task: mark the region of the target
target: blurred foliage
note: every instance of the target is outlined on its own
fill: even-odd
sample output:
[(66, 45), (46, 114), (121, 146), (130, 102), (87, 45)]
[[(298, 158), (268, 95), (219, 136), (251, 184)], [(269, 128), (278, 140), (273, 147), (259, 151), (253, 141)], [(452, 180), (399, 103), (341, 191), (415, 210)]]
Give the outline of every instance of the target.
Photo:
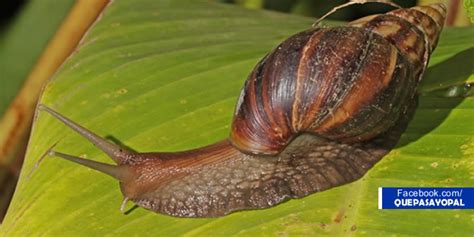
[(57, 29), (68, 12), (74, 2), (73, 0), (42, 0), (40, 1), (29, 1), (19, 10), (18, 14), (12, 15), (13, 8), (8, 12), (5, 13), (6, 5), (2, 2), (2, 19), (0, 39), (0, 115), (3, 113), (15, 96), (21, 85), (50, 39)]
[(467, 7), (463, 6), (465, 5), (467, 1), (464, 2), (460, 0), (419, 0), (418, 3), (420, 5), (427, 5), (437, 3), (443, 3), (447, 8), (446, 26), (466, 26), (470, 25), (470, 21), (468, 17)]
[(471, 23), (474, 23), (474, 0), (464, 0), (464, 6), (466, 9), (468, 13), (468, 17), (470, 18)]
[(263, 8), (264, 2), (266, 1), (262, 0), (235, 0), (235, 4), (246, 7), (246, 8), (253, 9), (259, 9)]
[[(266, 9), (312, 17), (320, 17), (333, 8), (348, 1), (349, 0), (334, 0), (330, 1), (316, 0), (215, 0), (218, 1), (228, 3), (233, 3), (251, 9)], [(474, 0), (464, 0), (464, 5), (462, 1), (454, 0), (394, 0), (392, 1), (403, 7), (411, 7), (417, 5), (425, 5), (442, 2), (448, 7), (448, 15), (446, 24), (449, 26), (466, 26), (470, 24), (469, 19), (469, 13), (472, 20), (474, 23)], [(369, 3), (371, 4), (357, 5), (342, 9), (328, 17), (329, 20), (350, 21), (367, 15), (385, 12), (391, 9), (391, 7), (380, 3)]]
[[(73, 0), (66, 0), (60, 1), (52, 0), (30, 1), (17, 0), (13, 1), (2, 1), (0, 4), (0, 116), (2, 116), (7, 108), (13, 100), (45, 47), (54, 34), (68, 12), (74, 2)], [(27, 142), (22, 140), (23, 144), (11, 144), (12, 148), (18, 145), (18, 149), (12, 155), (15, 159), (5, 163), (5, 156), (0, 156), (0, 199), (0, 220), (2, 219), (10, 202), (10, 199), (13, 194), (22, 163), (24, 150)], [(5, 132), (2, 126), (1, 132)], [(27, 139), (27, 133), (23, 136)]]
[(9, 23), (15, 18), (14, 16), (18, 14), (19, 10), (24, 6), (25, 2), (25, 0), (17, 0), (15, 1), (1, 1), (0, 4), (0, 37), (2, 37), (2, 34), (4, 30)]
[[(234, 3), (248, 8), (259, 9), (265, 9), (313, 17), (317, 17), (323, 15), (334, 7), (347, 2), (347, 0), (334, 0), (330, 1), (318, 0), (220, 0), (221, 2), (230, 3)], [(339, 20), (346, 21), (356, 19), (366, 15), (384, 12), (390, 10), (391, 7), (378, 3), (353, 6), (348, 8), (342, 9), (327, 18), (333, 20)], [(395, 0), (394, 2), (404, 7), (408, 7), (416, 5), (416, 0)]]

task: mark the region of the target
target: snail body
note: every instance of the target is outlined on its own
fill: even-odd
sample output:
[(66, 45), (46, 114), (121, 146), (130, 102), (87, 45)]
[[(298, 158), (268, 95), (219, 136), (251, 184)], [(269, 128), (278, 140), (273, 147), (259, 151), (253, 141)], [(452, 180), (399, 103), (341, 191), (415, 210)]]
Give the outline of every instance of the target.
[(39, 109), (49, 113), (85, 137), (112, 158), (117, 165), (109, 165), (49, 150), (48, 154), (66, 159), (92, 168), (107, 174), (119, 180), (125, 203), (130, 200), (143, 207), (157, 212), (179, 217), (212, 217), (225, 215), (237, 210), (265, 208), (273, 206), (289, 198), (298, 198), (359, 179), (395, 145), (409, 120), (416, 106), (416, 89), (428, 62), (429, 56), (436, 46), (446, 13), (443, 5), (435, 4), (429, 6), (399, 9), (383, 14), (365, 17), (340, 27), (326, 28), (312, 28), (291, 36), (261, 60), (256, 66), (245, 83), (236, 107), (229, 138), (215, 144), (194, 150), (171, 153), (163, 152), (137, 153), (111, 143), (79, 125), (50, 108), (40, 104)]

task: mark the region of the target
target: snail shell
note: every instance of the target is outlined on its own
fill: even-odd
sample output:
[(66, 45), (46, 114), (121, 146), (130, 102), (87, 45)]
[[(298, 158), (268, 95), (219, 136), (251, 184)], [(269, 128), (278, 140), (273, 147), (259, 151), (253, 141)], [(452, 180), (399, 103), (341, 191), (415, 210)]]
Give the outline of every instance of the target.
[(446, 13), (442, 4), (394, 10), (388, 13), (365, 17), (341, 27), (308, 29), (287, 39), (258, 63), (246, 82), (238, 101), (232, 125), (230, 138), (209, 146), (193, 150), (173, 153), (160, 152), (142, 153), (134, 152), (111, 143), (44, 105), (38, 108), (49, 113), (86, 138), (112, 158), (117, 165), (109, 165), (50, 150), (46, 154), (63, 158), (100, 171), (119, 180), (124, 199), (121, 211), (128, 199), (143, 207), (157, 212), (179, 217), (204, 217), (221, 216), (239, 210), (271, 207), (289, 198), (300, 198), (310, 194), (354, 181), (361, 177), (395, 145), (411, 117), (416, 106), (416, 89), (428, 62), (429, 56), (436, 46)]
[(285, 41), (259, 63), (249, 77), (241, 94), (232, 125), (231, 142), (241, 150), (254, 154), (278, 154), (293, 138), (302, 133), (312, 133), (329, 139), (347, 142), (367, 141), (392, 127), (402, 114), (406, 111), (408, 102), (415, 96), (417, 85), (427, 64), (429, 55), (435, 47), (444, 19), (445, 10), (440, 4), (427, 7), (417, 7), (410, 9), (399, 9), (386, 14), (369, 16), (349, 23), (350, 27), (320, 28), (312, 29), (296, 34)]

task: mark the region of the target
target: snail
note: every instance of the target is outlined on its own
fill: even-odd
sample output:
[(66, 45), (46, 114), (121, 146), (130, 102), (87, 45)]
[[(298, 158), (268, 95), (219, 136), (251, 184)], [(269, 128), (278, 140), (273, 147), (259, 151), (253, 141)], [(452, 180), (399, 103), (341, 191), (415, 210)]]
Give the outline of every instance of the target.
[(143, 153), (135, 152), (110, 142), (83, 127), (45, 105), (40, 104), (37, 109), (48, 113), (87, 139), (110, 157), (117, 165), (112, 165), (81, 158), (49, 149), (46, 155), (59, 157), (91, 168), (111, 176), (119, 181), (124, 200), (121, 206), (122, 211), (129, 200), (140, 206), (156, 212), (179, 217), (218, 217), (240, 210), (268, 208), (291, 198), (298, 198), (357, 180), (361, 177), (394, 147), (416, 108), (418, 82), (422, 77), (430, 56), (435, 48), (446, 14), (446, 9), (441, 3), (404, 9), (400, 8), (387, 13), (368, 16), (338, 27), (313, 27), (288, 38), (262, 59), (255, 67), (246, 81), (236, 105), (229, 138), (206, 147), (180, 152), (155, 152)]

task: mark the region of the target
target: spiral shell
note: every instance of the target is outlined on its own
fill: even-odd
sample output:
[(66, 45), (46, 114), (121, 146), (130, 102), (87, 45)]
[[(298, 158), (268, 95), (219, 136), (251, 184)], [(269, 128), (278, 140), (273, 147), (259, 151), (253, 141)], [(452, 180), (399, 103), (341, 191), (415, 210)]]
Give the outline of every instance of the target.
[(349, 142), (356, 142), (368, 140), (388, 130), (407, 110), (407, 102), (415, 96), (418, 83), (422, 76), (428, 62), (429, 56), (435, 47), (447, 12), (443, 5), (435, 4), (405, 9), (398, 9), (385, 14), (373, 15), (356, 20), (347, 26), (330, 28), (315, 28), (296, 34), (285, 41), (259, 62), (248, 78), (242, 91), (235, 112), (230, 138), (233, 145), (245, 153), (256, 154), (278, 154), (300, 133), (311, 133), (328, 139)]

